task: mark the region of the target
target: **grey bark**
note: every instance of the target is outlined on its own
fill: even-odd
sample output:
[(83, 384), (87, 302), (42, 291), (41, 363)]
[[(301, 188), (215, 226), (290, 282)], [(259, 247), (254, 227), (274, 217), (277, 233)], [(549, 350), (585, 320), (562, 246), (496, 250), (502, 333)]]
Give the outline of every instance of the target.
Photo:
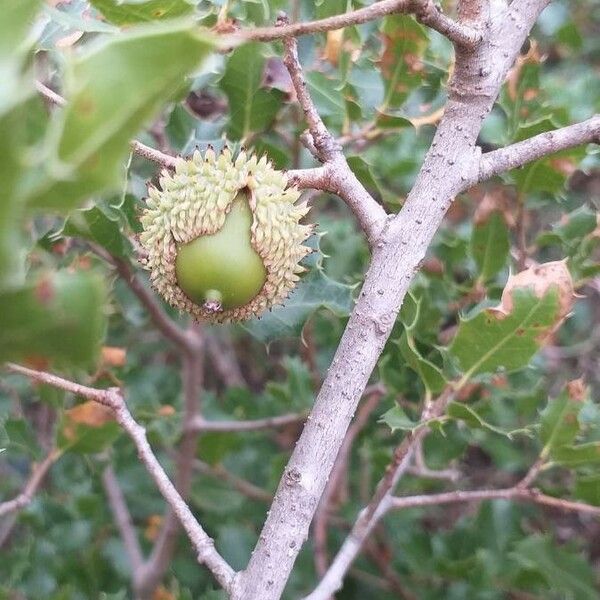
[(231, 597), (238, 600), (275, 600), (280, 598), (299, 551), (307, 537), (310, 523), (359, 400), (387, 340), (413, 276), (455, 196), (475, 183), (479, 177), (480, 151), (475, 142), (483, 120), (491, 109), (507, 73), (541, 10), (546, 6), (547, 0), (517, 0), (487, 24), (482, 42), (472, 51), (458, 51), (455, 72), (449, 86), (449, 98), (444, 115), (413, 188), (399, 214), (389, 218), (373, 249), (372, 261), (357, 303), (303, 432), (287, 465), (259, 539), (246, 570), (237, 575)]

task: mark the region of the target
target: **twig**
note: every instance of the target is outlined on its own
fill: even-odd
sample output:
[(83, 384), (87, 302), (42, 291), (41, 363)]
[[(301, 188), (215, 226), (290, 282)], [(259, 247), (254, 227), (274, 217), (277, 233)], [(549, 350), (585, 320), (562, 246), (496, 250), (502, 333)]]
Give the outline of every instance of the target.
[(9, 363), (5, 366), (11, 371), (22, 374), (36, 381), (80, 395), (110, 408), (114, 413), (117, 421), (124, 429), (135, 444), (139, 457), (167, 502), (173, 509), (196, 551), (198, 563), (205, 565), (225, 590), (230, 590), (235, 573), (214, 547), (214, 542), (196, 519), (156, 458), (147, 440), (145, 429), (136, 422), (129, 410), (119, 388), (97, 389), (81, 385), (51, 374)]
[(206, 331), (205, 336), (206, 352), (219, 378), (226, 387), (246, 387), (246, 382), (244, 378), (235, 354), (235, 349), (229, 336), (219, 337), (213, 332)]
[[(142, 552), (125, 499), (117, 478), (111, 465), (105, 468), (102, 477), (103, 485), (120, 535), (123, 541), (124, 547), (129, 560), (132, 574), (132, 578), (135, 582), (143, 568), (144, 558)], [(138, 587), (135, 583), (133, 587)]]
[(540, 134), (525, 140), (500, 149), (489, 152), (482, 155), (479, 170), (479, 182), (484, 181), (494, 176), (518, 167), (551, 154), (586, 143), (600, 143), (600, 115), (596, 115), (583, 122)]
[[(284, 63), (290, 74), (299, 104), (303, 110), (309, 129), (310, 134), (317, 156), (325, 165), (319, 169), (289, 171), (288, 175), (293, 183), (324, 190), (334, 193), (344, 200), (352, 210), (365, 233), (371, 246), (375, 244), (385, 222), (386, 214), (384, 210), (366, 190), (358, 180), (348, 165), (342, 153), (341, 148), (327, 129), (319, 115), (309, 93), (307, 84), (298, 58), (296, 38), (286, 37), (284, 41), (285, 52)], [(279, 21), (283, 28), (285, 21), (283, 16)]]
[(442, 11), (439, 5), (431, 0), (421, 0), (413, 3), (415, 6), (414, 10), (416, 19), (421, 23), (437, 31), (443, 35), (456, 45), (464, 49), (468, 49), (473, 47), (483, 39), (483, 33), (479, 28), (469, 25), (464, 22), (457, 22), (445, 15)]
[(232, 36), (243, 40), (264, 41), (271, 41), (288, 37), (296, 37), (309, 34), (329, 31), (362, 24), (393, 14), (402, 13), (415, 13), (418, 20), (441, 33), (457, 44), (470, 46), (478, 42), (481, 38), (480, 32), (476, 29), (467, 25), (455, 22), (443, 14), (438, 6), (431, 1), (415, 0), (382, 0), (363, 8), (315, 21), (289, 24), (279, 27), (267, 27), (241, 31)]
[(274, 499), (272, 494), (250, 482), (230, 472), (226, 468), (219, 464), (212, 466), (198, 459), (194, 460), (194, 467), (203, 474), (211, 476), (230, 484), (241, 494), (253, 500), (269, 503)]
[(61, 96), (45, 85), (41, 82), (36, 80), (35, 85), (36, 88), (39, 93), (50, 102), (59, 106), (66, 106), (66, 99)]
[[(139, 590), (142, 596), (151, 596), (167, 570), (174, 552), (179, 529), (178, 516), (173, 506), (168, 506), (167, 512), (163, 520), (163, 524), (151, 554), (143, 569), (143, 573), (140, 577), (140, 585)], [(197, 347), (196, 352), (188, 352), (183, 354), (183, 377), (184, 413), (183, 418), (184, 424), (198, 417), (200, 413), (200, 395), (202, 390), (204, 361), (203, 340), (199, 325), (192, 325), (188, 331), (189, 336), (196, 339)], [(176, 453), (176, 464), (175, 487), (180, 495), (185, 500), (189, 496), (193, 474), (193, 466), (197, 448), (198, 438), (198, 431), (184, 427), (181, 441)]]
[(34, 465), (32, 472), (21, 493), (11, 500), (0, 503), (0, 518), (11, 513), (22, 509), (30, 503), (38, 490), (44, 478), (51, 467), (61, 455), (60, 449), (52, 449), (41, 463)]
[(401, 509), (455, 503), (500, 499), (523, 501), (552, 507), (565, 511), (580, 512), (600, 516), (600, 507), (578, 502), (561, 499), (546, 495), (534, 489), (515, 487), (493, 490), (455, 491), (437, 494), (417, 496), (399, 497), (392, 498), (389, 504), (389, 509)]
[(117, 272), (145, 308), (153, 322), (165, 337), (178, 346), (191, 351), (195, 351), (194, 339), (191, 335), (176, 324), (163, 309), (153, 293), (149, 291), (136, 275), (129, 263), (125, 260), (110, 254), (100, 246), (90, 243), (89, 245), (92, 251), (115, 268)]
[(174, 169), (176, 164), (176, 158), (172, 156), (150, 147), (137, 140), (133, 140), (129, 143), (131, 148), (134, 153), (150, 161), (161, 165), (167, 168)]
[[(159, 164), (167, 168), (174, 168), (176, 163), (176, 158), (150, 147), (136, 140), (132, 140), (130, 143), (131, 148), (134, 153), (151, 161)], [(37, 91), (48, 100), (54, 104), (61, 107), (67, 105), (67, 100), (63, 97), (49, 88), (40, 81), (35, 81)]]
[(283, 427), (292, 424), (301, 423), (305, 420), (307, 415), (304, 413), (292, 413), (283, 415), (251, 420), (239, 421), (230, 420), (214, 421), (209, 421), (198, 415), (186, 423), (186, 429), (191, 431), (212, 432), (239, 432), (254, 431), (263, 429)]

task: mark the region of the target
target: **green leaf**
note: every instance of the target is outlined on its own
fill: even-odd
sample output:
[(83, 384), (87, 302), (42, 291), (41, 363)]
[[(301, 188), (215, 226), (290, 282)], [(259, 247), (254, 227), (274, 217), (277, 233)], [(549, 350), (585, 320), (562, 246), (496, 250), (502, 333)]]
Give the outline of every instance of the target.
[(306, 259), (305, 264), (311, 268), (298, 284), (284, 305), (273, 309), (258, 319), (252, 321), (242, 326), (259, 340), (265, 342), (284, 337), (296, 337), (300, 336), (304, 324), (313, 312), (322, 307), (326, 308), (337, 316), (348, 316), (353, 305), (352, 294), (353, 287), (338, 282), (325, 275), (322, 265), (322, 255), (317, 251)]
[(105, 292), (103, 282), (95, 274), (80, 272), (73, 274), (59, 272), (42, 275), (24, 288), (0, 294), (0, 362), (9, 360), (18, 361), (29, 357), (47, 359), (58, 365), (67, 364), (88, 367), (95, 363), (105, 328), (104, 304)]
[(2, 429), (2, 443), (8, 451), (14, 450), (20, 453), (25, 453), (29, 455), (34, 459), (41, 459), (42, 452), (36, 438), (35, 434), (28, 423), (25, 419), (7, 419), (0, 423), (0, 429)]
[(278, 90), (262, 88), (264, 64), (263, 45), (258, 43), (250, 43), (237, 48), (232, 54), (227, 62), (225, 72), (220, 82), (220, 86), (228, 97), (230, 121), (228, 131), (228, 137), (234, 140), (245, 139), (249, 134), (266, 129), (272, 122), (281, 104), (282, 95)]
[(571, 468), (589, 465), (595, 465), (600, 464), (600, 442), (592, 442), (573, 446), (564, 445), (554, 449), (552, 456), (552, 460), (555, 464)]
[(431, 393), (436, 394), (442, 391), (446, 385), (446, 380), (441, 370), (434, 364), (430, 361), (422, 357), (416, 346), (415, 339), (405, 331), (400, 338), (398, 344), (403, 357), (411, 368), (419, 375), (425, 386)]
[(428, 37), (424, 29), (412, 18), (405, 16), (389, 16), (384, 19), (382, 27), (384, 50), (381, 60), (381, 71), (385, 84), (385, 97), (382, 105), (379, 110), (384, 113), (389, 108), (397, 108), (402, 105), (414, 87), (422, 78), (422, 74), (415, 67), (415, 62), (419, 60), (425, 50)]
[(531, 435), (531, 432), (525, 428), (509, 431), (504, 430), (493, 425), (485, 420), (471, 407), (461, 402), (452, 402), (448, 405), (447, 416), (454, 419), (463, 421), (469, 428), (485, 429), (490, 431), (507, 437), (511, 439), (517, 434)]
[(403, 409), (399, 405), (395, 405), (381, 416), (380, 422), (384, 423), (390, 427), (393, 432), (397, 430), (406, 431), (414, 431), (419, 425), (419, 423), (410, 419)]
[(555, 324), (558, 311), (557, 293), (552, 290), (541, 298), (537, 298), (531, 290), (514, 290), (513, 295), (514, 305), (511, 313), (505, 315), (496, 309), (483, 309), (474, 316), (461, 320), (456, 336), (448, 350), (450, 355), (467, 378), (483, 373), (493, 373), (499, 369), (512, 371), (525, 367), (540, 346), (542, 337), (550, 331)]
[(117, 25), (128, 25), (143, 22), (153, 21), (179, 17), (190, 14), (193, 10), (193, 6), (185, 0), (150, 0), (145, 2), (110, 0), (90, 0), (90, 4), (96, 8), (108, 21)]
[(474, 225), (471, 240), (471, 253), (476, 263), (480, 277), (484, 282), (489, 280), (501, 270), (506, 264), (510, 247), (509, 233), (505, 221), (500, 212), (493, 212), (485, 222)]
[[(0, 13), (2, 17), (0, 20), (0, 64), (2, 64), (6, 58), (10, 59), (14, 57), (15, 49), (17, 49), (22, 45), (27, 33), (31, 28), (36, 13), (41, 7), (41, 0), (20, 0), (16, 2), (13, 0), (0, 0)], [(7, 82), (3, 80), (3, 85)]]
[(371, 166), (360, 156), (356, 155), (347, 157), (347, 163), (360, 182), (368, 189), (372, 192), (375, 192), (381, 196), (382, 194), (379, 183), (377, 181), (374, 175)]
[(42, 4), (37, 0), (25, 0), (17, 2), (10, 0), (0, 0), (0, 79), (1, 83), (0, 102), (0, 141), (0, 211), (0, 290), (21, 285), (25, 276), (24, 259), (25, 252), (20, 223), (23, 211), (21, 174), (28, 160), (28, 146), (31, 142), (28, 138), (28, 121), (35, 112), (35, 103), (38, 99), (30, 100), (34, 93), (33, 79), (27, 59), (29, 52), (28, 33), (32, 28), (36, 13)]
[(552, 454), (554, 449), (558, 447), (570, 444), (574, 441), (580, 430), (578, 418), (580, 412), (583, 406), (583, 402), (571, 398), (568, 393), (567, 389), (564, 389), (558, 397), (549, 401), (546, 407), (541, 414), (541, 429), (540, 434), (542, 442), (544, 445), (543, 455)]
[(98, 426), (88, 426), (84, 424), (78, 424), (72, 428), (69, 439), (59, 435), (59, 447), (70, 452), (81, 454), (96, 454), (110, 447), (122, 433), (122, 429), (115, 421)]
[(575, 600), (596, 600), (598, 596), (592, 569), (582, 556), (565, 548), (556, 547), (549, 537), (536, 534), (525, 538), (517, 542), (511, 555), (517, 562), (525, 568), (539, 573), (548, 584), (548, 590), (562, 598), (571, 598)]
[(337, 116), (343, 115), (346, 107), (342, 93), (337, 87), (337, 82), (317, 71), (311, 71), (307, 76), (307, 82), (311, 96), (319, 113), (322, 117)]
[(124, 163), (129, 152), (129, 141), (171, 95), (182, 85), (184, 76), (193, 71), (212, 48), (212, 41), (208, 34), (198, 31), (191, 25), (177, 22), (140, 26), (122, 35), (103, 40), (89, 50), (72, 66), (67, 93), (68, 102), (58, 117), (50, 142), (50, 154), (47, 167), (31, 194), (30, 205), (36, 208), (64, 210), (72, 207), (83, 198), (106, 188), (113, 188), (124, 175)]
[(574, 494), (577, 498), (595, 506), (600, 506), (600, 475), (578, 475), (576, 481), (574, 492)]
[(122, 233), (122, 227), (120, 217), (104, 207), (99, 205), (90, 209), (78, 210), (69, 215), (60, 231), (53, 237), (68, 236), (76, 236), (92, 241), (103, 247), (113, 255), (123, 258), (128, 257), (130, 246), (129, 241)]

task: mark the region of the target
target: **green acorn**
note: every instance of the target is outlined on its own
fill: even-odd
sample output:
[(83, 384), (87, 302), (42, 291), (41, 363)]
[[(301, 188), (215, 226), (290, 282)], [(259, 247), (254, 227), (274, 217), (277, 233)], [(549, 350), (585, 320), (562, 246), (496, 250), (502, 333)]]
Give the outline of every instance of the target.
[(295, 204), (301, 193), (288, 185), (285, 174), (274, 169), (265, 157), (259, 159), (242, 151), (234, 161), (228, 148), (217, 156), (210, 148), (203, 157), (197, 150), (191, 160), (177, 159), (174, 173), (164, 172), (160, 180), (160, 190), (150, 186), (146, 209), (141, 218), (143, 230), (139, 239), (147, 254), (146, 268), (150, 270), (151, 285), (173, 306), (191, 314), (197, 319), (217, 322), (245, 320), (261, 314), (269, 308), (285, 300), (296, 284), (304, 268), (298, 263), (311, 250), (302, 244), (313, 228), (299, 223), (309, 210), (306, 203)]

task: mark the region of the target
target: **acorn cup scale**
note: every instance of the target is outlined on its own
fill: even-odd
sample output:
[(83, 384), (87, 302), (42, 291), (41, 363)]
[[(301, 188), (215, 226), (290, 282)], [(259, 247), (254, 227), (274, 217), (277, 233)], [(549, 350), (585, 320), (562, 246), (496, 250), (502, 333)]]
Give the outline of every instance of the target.
[(264, 157), (260, 159), (242, 152), (234, 159), (227, 148), (218, 156), (210, 148), (203, 156), (197, 151), (191, 160), (177, 159), (174, 173), (164, 172), (160, 180), (160, 189), (151, 186), (141, 221), (144, 230), (140, 235), (140, 242), (147, 254), (146, 268), (150, 271), (150, 283), (172, 306), (192, 314), (196, 319), (216, 322), (237, 321), (251, 318), (284, 301), (295, 286), (303, 269), (299, 263), (311, 249), (303, 245), (313, 226), (299, 223), (309, 210), (305, 203), (296, 203), (300, 195), (299, 190), (288, 186), (285, 174), (274, 169)]

